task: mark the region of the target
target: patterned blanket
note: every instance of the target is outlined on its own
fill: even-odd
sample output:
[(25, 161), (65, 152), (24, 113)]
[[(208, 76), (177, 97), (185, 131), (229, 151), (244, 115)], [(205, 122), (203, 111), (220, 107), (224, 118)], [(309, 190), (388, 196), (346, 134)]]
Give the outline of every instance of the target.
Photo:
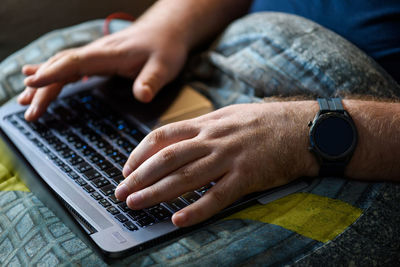
[[(250, 265), (333, 265), (344, 264), (371, 265), (392, 264), (400, 261), (400, 185), (388, 183), (369, 183), (330, 177), (316, 179), (311, 187), (265, 205), (255, 205), (196, 231), (111, 263), (107, 263), (62, 222), (57, 216), (35, 197), (21, 181), (8, 162), (8, 156), (0, 150), (0, 265), (5, 266), (69, 266), (73, 265), (94, 266), (116, 265), (121, 266), (182, 265), (215, 266)], [(322, 93), (337, 94), (329, 88), (340, 88), (344, 91), (350, 88), (361, 88), (360, 81), (364, 84), (369, 82), (373, 90), (379, 91), (381, 87), (393, 88), (386, 93), (390, 95), (399, 88), (382, 70), (363, 56), (360, 60), (367, 60), (369, 75), (374, 82), (363, 76), (354, 77), (351, 81), (345, 81), (340, 75), (344, 74), (317, 64), (312, 66), (315, 55), (300, 52), (298, 45), (305, 31), (312, 39), (335, 38), (334, 34), (313, 23), (297, 18), (289, 17), (297, 26), (289, 31), (295, 38), (272, 38), (278, 31), (283, 36), (281, 31), (288, 19), (280, 14), (263, 14), (247, 17), (233, 24), (221, 37), (210, 50), (193, 59), (186, 78), (195, 88), (209, 97), (217, 107), (234, 103), (258, 101), (277, 93), (286, 94), (278, 88), (286, 88), (290, 81), (297, 80), (297, 86), (294, 90), (309, 88), (322, 88)], [(81, 45), (101, 37), (103, 22), (99, 20), (52, 32), (46, 35), (9, 57), (0, 64), (0, 104), (24, 89), (20, 72), (22, 64), (41, 62), (61, 49)], [(128, 25), (124, 22), (115, 21), (111, 25), (111, 30), (116, 31)], [(281, 78), (291, 72), (297, 74), (296, 67), (304, 70), (302, 77)], [(274, 51), (273, 59), (264, 64), (268, 51)], [(353, 52), (355, 48), (343, 41), (343, 47)], [(267, 73), (268, 77), (269, 85), (260, 78)], [(303, 65), (307, 61), (312, 65)], [(267, 92), (262, 88), (271, 88)], [(358, 64), (355, 69), (360, 70)], [(328, 32), (325, 36), (319, 35)]]

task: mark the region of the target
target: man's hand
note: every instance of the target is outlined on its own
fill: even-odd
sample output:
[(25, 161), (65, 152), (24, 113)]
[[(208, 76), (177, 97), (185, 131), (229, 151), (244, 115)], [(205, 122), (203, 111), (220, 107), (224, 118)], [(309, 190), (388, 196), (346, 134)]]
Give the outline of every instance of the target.
[(75, 81), (86, 75), (118, 75), (134, 79), (133, 92), (135, 97), (139, 100), (145, 102), (150, 102), (160, 88), (173, 79), (180, 71), (186, 59), (188, 48), (182, 40), (171, 31), (163, 31), (161, 27), (156, 27), (154, 23), (150, 24), (139, 22), (122, 31), (102, 38), (83, 47), (63, 51), (57, 54), (41, 65), (28, 65), (23, 67), (23, 73), (28, 76), (25, 80), (27, 87), (18, 99), (19, 103), (25, 105), (31, 104), (25, 115), (26, 120), (35, 120), (43, 114), (50, 102), (54, 100), (60, 92), (63, 86), (67, 83)]
[(189, 206), (174, 214), (171, 221), (178, 226), (188, 226), (205, 220), (246, 194), (267, 189), (285, 184), (298, 177), (305, 175), (313, 176), (317, 174), (317, 162), (308, 150), (308, 133), (307, 122), (312, 119), (318, 108), (314, 100), (306, 102), (249, 104), (230, 106), (195, 119), (174, 123), (155, 130), (144, 139), (131, 154), (122, 172), (126, 178), (117, 188), (116, 197), (121, 200), (125, 200), (131, 209), (140, 209), (173, 199), (185, 193), (199, 188), (213, 181), (217, 182), (203, 197)]
[(31, 105), (25, 114), (25, 118), (30, 121), (38, 119), (45, 111), (50, 102), (56, 98), (65, 84), (78, 80), (85, 75), (119, 75), (134, 79), (133, 92), (137, 99), (144, 102), (149, 102), (164, 85), (176, 77), (184, 65), (188, 52), (191, 48), (215, 36), (230, 22), (246, 12), (252, 0), (239, 0), (232, 4), (232, 0), (187, 0), (183, 1), (175, 0), (158, 1), (128, 29), (112, 35), (104, 37), (84, 47), (62, 51), (51, 58), (45, 63), (37, 65), (28, 65), (23, 68), (23, 73), (28, 76), (25, 81), (27, 87), (17, 100), (23, 105)]

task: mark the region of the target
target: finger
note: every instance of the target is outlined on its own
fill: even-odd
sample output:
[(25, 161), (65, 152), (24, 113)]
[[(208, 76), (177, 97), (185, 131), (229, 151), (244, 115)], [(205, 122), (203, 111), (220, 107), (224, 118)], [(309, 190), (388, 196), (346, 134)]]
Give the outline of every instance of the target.
[(160, 180), (151, 186), (130, 195), (126, 201), (127, 205), (132, 209), (141, 209), (155, 205), (162, 202), (177, 198), (187, 192), (189, 192), (199, 188), (224, 175), (228, 167), (219, 165), (217, 166), (213, 157), (207, 156), (195, 161), (194, 161), (168, 176)]
[[(59, 52), (55, 54), (55, 55), (51, 57), (45, 62), (38, 64), (28, 64), (24, 66), (23, 66), (22, 70), (23, 74), (27, 75), (28, 76), (36, 75), (39, 70), (41, 69), (41, 70), (45, 69), (60, 58), (67, 54), (72, 52), (72, 51), (77, 49), (78, 48), (75, 48), (71, 49), (67, 49)], [(27, 79), (25, 79), (25, 85)]]
[(22, 71), (23, 74), (27, 76), (34, 75), (39, 68), (42, 64), (33, 64), (31, 65), (32, 64), (23, 66)]
[(36, 88), (27, 87), (18, 97), (17, 99), (18, 103), (22, 105), (26, 105), (30, 104), (37, 90)]
[(121, 66), (121, 62), (124, 62), (125, 58), (122, 54), (109, 49), (89, 51), (86, 49), (74, 49), (65, 53), (53, 60), (45, 63), (37, 70), (36, 74), (28, 77), (24, 81), (26, 85), (34, 87), (42, 87), (52, 83), (61, 82), (65, 82), (73, 77), (98, 74), (99, 75), (105, 75), (119, 73), (119, 69)]
[(119, 185), (115, 192), (116, 197), (120, 200), (125, 200), (130, 193), (140, 190), (151, 185), (172, 172), (187, 164), (211, 153), (209, 148), (198, 142), (191, 140), (186, 140), (169, 146), (161, 150), (146, 161), (141, 165)]
[(133, 150), (124, 166), (123, 171), (123, 175), (126, 177), (141, 164), (146, 160), (159, 151), (164, 148), (170, 145), (184, 140), (193, 138), (197, 135), (199, 131), (195, 124), (185, 121), (181, 121), (164, 126), (153, 131), (145, 137), (137, 147)]
[(152, 56), (146, 63), (136, 79), (133, 86), (133, 92), (136, 99), (143, 102), (150, 102), (161, 88), (168, 82), (171, 80), (174, 73), (170, 72), (171, 67), (168, 66), (156, 56)]
[(181, 227), (185, 227), (193, 225), (203, 221), (211, 217), (238, 199), (243, 195), (243, 190), (240, 185), (241, 184), (236, 182), (232, 174), (228, 173), (219, 181), (204, 195), (199, 199), (195, 202), (181, 210), (175, 213), (172, 217), (172, 221), (176, 226)]
[(34, 121), (38, 119), (46, 110), (49, 105), (53, 100), (57, 98), (58, 95), (61, 91), (64, 84), (56, 83), (43, 88), (38, 89), (33, 97), (32, 101), (30, 106), (25, 113), (25, 119), (28, 121)]

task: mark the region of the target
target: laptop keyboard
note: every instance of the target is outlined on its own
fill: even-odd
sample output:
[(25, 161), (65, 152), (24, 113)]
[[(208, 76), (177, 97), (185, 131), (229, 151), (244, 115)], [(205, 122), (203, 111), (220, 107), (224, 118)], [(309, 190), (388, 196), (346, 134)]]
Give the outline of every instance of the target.
[(212, 185), (208, 185), (192, 192), (187, 193), (169, 202), (161, 203), (155, 206), (141, 210), (130, 210), (125, 203), (115, 198), (114, 193), (116, 186), (123, 180), (122, 171), (123, 166), (127, 159), (129, 154), (146, 135), (139, 128), (127, 121), (121, 116), (88, 92), (84, 92), (79, 94), (53, 102), (46, 113), (36, 122), (29, 122), (25, 121), (23, 112), (10, 115), (6, 119), (18, 129), (54, 164), (79, 186), (85, 193), (90, 195), (95, 201), (128, 230), (133, 231), (169, 219), (173, 213), (198, 200)]

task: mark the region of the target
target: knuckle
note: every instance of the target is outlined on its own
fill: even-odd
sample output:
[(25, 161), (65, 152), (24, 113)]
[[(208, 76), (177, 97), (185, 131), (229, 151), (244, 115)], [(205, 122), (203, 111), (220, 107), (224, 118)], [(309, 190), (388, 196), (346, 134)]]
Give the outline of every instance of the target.
[(161, 155), (164, 162), (172, 162), (176, 159), (176, 155), (174, 150), (169, 148), (165, 148), (167, 149), (164, 149)]
[(138, 177), (133, 173), (127, 178), (126, 179), (126, 183), (129, 188), (129, 189), (134, 190), (140, 187), (140, 181)]
[(189, 168), (183, 168), (180, 172), (179, 174), (181, 182), (186, 185), (191, 185), (193, 181), (193, 176), (194, 178), (193, 171)]
[(148, 84), (151, 87), (159, 87), (164, 80), (165, 79), (166, 71), (164, 68), (159, 66), (148, 74), (144, 81), (144, 84)]
[(125, 51), (124, 51), (120, 48), (116, 46), (112, 46), (114, 47), (110, 48), (109, 53), (112, 57), (116, 57), (117, 58), (125, 56)]
[(81, 58), (79, 54), (77, 53), (71, 53), (67, 55), (67, 61), (73, 63), (77, 63), (79, 62)]
[(219, 207), (224, 206), (225, 201), (227, 196), (225, 191), (220, 189), (218, 190), (213, 190), (208, 192), (215, 201)]
[(150, 145), (155, 145), (165, 140), (165, 134), (163, 130), (159, 129), (155, 130), (148, 135), (148, 141)]
[(160, 196), (160, 193), (158, 189), (154, 186), (151, 186), (146, 189), (148, 190), (143, 191), (144, 195), (144, 197), (152, 200), (158, 200)]

